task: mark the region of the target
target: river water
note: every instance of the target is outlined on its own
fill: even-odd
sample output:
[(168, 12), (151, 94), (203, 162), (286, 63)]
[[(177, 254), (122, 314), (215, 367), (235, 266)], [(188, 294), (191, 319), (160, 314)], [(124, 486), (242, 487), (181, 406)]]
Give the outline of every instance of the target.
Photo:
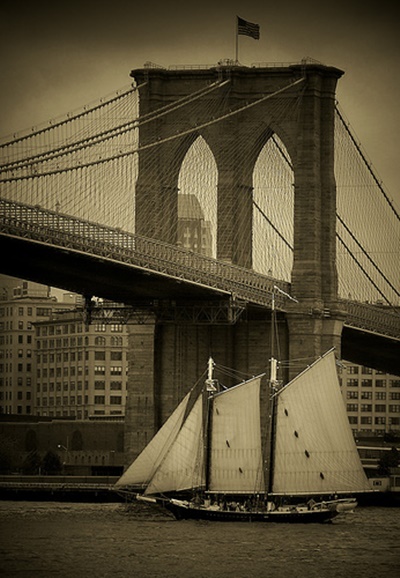
[(323, 525), (262, 524), (186, 521), (178, 521), (147, 507), (135, 512), (129, 512), (124, 504), (88, 504), (45, 502), (22, 502), (0, 501), (0, 575), (5, 577), (36, 578), (68, 577), (203, 578), (382, 578), (398, 576), (400, 567), (400, 508), (357, 508), (353, 513)]

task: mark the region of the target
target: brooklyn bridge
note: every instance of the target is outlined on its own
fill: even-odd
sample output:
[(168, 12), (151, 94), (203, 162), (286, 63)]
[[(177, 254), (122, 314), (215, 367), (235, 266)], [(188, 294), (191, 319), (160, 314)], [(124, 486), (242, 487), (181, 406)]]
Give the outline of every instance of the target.
[[(210, 354), (221, 363), (248, 374), (264, 371), (271, 353), (271, 305), (273, 299), (277, 312), (278, 349), (283, 380), (290, 378), (332, 346), (341, 358), (400, 375), (399, 215), (353, 133), (336, 98), (336, 87), (343, 71), (307, 60), (292, 65), (243, 67), (226, 61), (210, 67), (161, 68), (148, 64), (131, 72), (132, 84), (88, 107), (1, 142), (0, 272), (86, 295), (86, 319), (129, 324), (129, 411), (142, 419), (143, 432), (154, 419), (154, 411), (163, 400), (176, 396), (176, 383), (194, 383)], [(181, 207), (190, 199), (197, 212), (182, 217)]]

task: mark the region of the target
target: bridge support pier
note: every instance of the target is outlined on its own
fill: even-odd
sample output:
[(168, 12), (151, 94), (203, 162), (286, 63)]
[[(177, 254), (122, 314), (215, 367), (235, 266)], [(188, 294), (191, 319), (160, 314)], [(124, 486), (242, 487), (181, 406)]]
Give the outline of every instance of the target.
[(126, 465), (130, 464), (139, 452), (138, 448), (142, 449), (148, 443), (155, 433), (155, 389), (154, 385), (155, 369), (154, 365), (155, 357), (155, 322), (143, 324), (128, 324), (128, 396), (126, 402), (124, 434), (124, 446)]
[(310, 310), (309, 312), (291, 311), (286, 314), (289, 333), (289, 371), (288, 380), (292, 379), (307, 366), (314, 362), (317, 358), (333, 347), (334, 347), (337, 358), (341, 358), (341, 338), (344, 318), (339, 312), (331, 316), (330, 311), (314, 311)]

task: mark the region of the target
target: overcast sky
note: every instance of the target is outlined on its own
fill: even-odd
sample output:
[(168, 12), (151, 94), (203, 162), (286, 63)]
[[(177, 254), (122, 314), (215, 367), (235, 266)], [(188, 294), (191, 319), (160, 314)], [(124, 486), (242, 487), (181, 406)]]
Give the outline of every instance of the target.
[(257, 0), (237, 1), (200, 0), (196, 5), (183, 1), (87, 0), (70, 0), (65, 2), (17, 1), (1, 3), (0, 63), (1, 79), (0, 104), (0, 135), (5, 136), (75, 110), (130, 83), (129, 72), (149, 61), (165, 66), (180, 64), (212, 64), (221, 59), (235, 57), (235, 31), (236, 15), (260, 25), (261, 37), (259, 41), (240, 35), (238, 60), (245, 65), (260, 62), (297, 62), (306, 56), (343, 70), (345, 74), (339, 81), (337, 97), (345, 114), (391, 199), (400, 209), (400, 175), (398, 169), (400, 142), (400, 82), (399, 73), (400, 55), (396, 2), (367, 3), (363, 0), (337, 0), (328, 4), (319, 0), (284, 0), (272, 2)]

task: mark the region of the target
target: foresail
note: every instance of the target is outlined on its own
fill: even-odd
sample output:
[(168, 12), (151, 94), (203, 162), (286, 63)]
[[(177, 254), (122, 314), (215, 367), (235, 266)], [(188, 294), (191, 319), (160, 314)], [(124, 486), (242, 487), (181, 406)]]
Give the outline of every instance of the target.
[(214, 396), (212, 416), (212, 427), (210, 461), (210, 479), (209, 490), (214, 492), (233, 493), (257, 493), (265, 490), (260, 427), (260, 376)]
[(347, 493), (368, 491), (370, 487), (360, 460), (348, 420), (337, 377), (334, 352), (330, 351), (293, 380), (277, 394), (276, 423), (272, 492), (278, 494), (310, 494)]
[(165, 456), (176, 437), (180, 429), (185, 413), (188, 402), (190, 397), (190, 393), (188, 393), (164, 424), (158, 431), (145, 448), (128, 468), (117, 482), (115, 487), (140, 486), (147, 486), (152, 477)]
[(186, 418), (169, 449), (164, 455), (163, 460), (159, 462), (156, 470), (144, 494), (153, 494), (171, 491), (178, 491), (204, 486), (203, 455), (203, 437), (202, 433), (203, 425), (203, 412), (202, 395), (200, 394), (192, 409)]

